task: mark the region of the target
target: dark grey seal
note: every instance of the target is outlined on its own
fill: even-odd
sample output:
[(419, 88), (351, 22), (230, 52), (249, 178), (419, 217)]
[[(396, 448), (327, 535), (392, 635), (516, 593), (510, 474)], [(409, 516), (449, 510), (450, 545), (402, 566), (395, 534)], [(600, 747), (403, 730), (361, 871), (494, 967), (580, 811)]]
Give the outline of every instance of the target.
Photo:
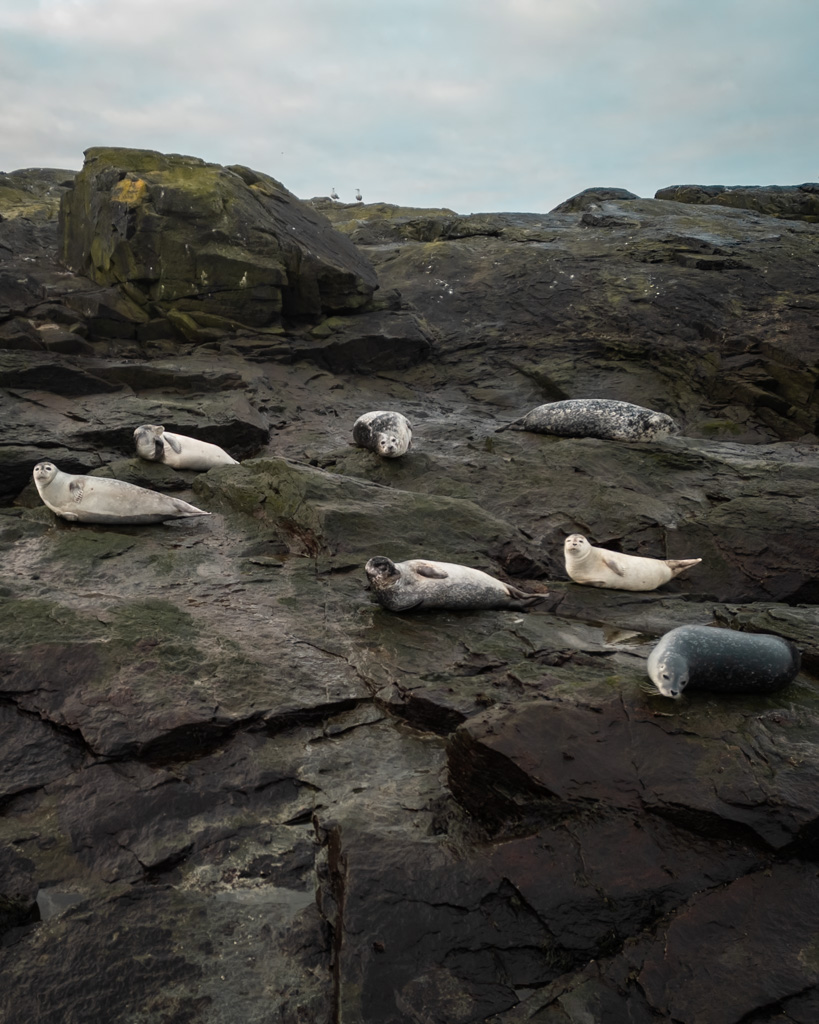
[(791, 642), (775, 635), (739, 632), (735, 630), (696, 625), (686, 625), (675, 628), (663, 635), (647, 660), (648, 675), (662, 695), (678, 699), (686, 688), (728, 692), (767, 693), (783, 688), (798, 674), (801, 660), (800, 652)]
[(571, 399), (545, 404), (537, 407), (522, 418), (499, 429), (516, 429), (567, 437), (591, 437), (600, 439), (626, 441), (651, 441), (681, 432), (679, 426), (669, 415), (626, 402), (608, 399), (589, 398), (585, 399)]
[(461, 610), (499, 608), (522, 609), (544, 599), (548, 595), (526, 593), (479, 570), (458, 564), (417, 559), (396, 563), (383, 556), (375, 556), (366, 563), (365, 571), (378, 602), (390, 611), (398, 612), (434, 608)]

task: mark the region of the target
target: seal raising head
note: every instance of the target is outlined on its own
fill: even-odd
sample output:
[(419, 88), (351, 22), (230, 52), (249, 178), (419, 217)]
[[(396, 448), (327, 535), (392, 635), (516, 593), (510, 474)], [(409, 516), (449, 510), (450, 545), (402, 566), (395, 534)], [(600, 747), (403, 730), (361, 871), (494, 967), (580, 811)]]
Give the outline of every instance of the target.
[(356, 444), (371, 451), (384, 458), (396, 458), (405, 454), (412, 445), (412, 429), (409, 420), (400, 413), (389, 411), (373, 411), (360, 416), (353, 425), (353, 437)]
[(662, 695), (677, 699), (686, 688), (728, 692), (767, 693), (783, 688), (798, 674), (801, 659), (800, 652), (791, 642), (771, 634), (746, 633), (728, 629), (697, 625), (687, 625), (674, 628), (663, 636), (648, 657), (647, 666), (648, 675)]
[(573, 533), (567, 537), (564, 543), (564, 556), (566, 572), (574, 582), (597, 587), (635, 591), (647, 591), (656, 589), (689, 568), (701, 562), (701, 558), (664, 560), (623, 554), (592, 546), (585, 536)]
[(57, 515), (70, 521), (117, 524), (144, 524), (211, 514), (178, 498), (169, 496), (118, 479), (63, 473), (52, 462), (41, 462), (34, 467), (33, 478), (41, 499)]
[(458, 564), (419, 559), (396, 563), (383, 556), (375, 556), (366, 563), (365, 571), (377, 601), (388, 610), (396, 612), (433, 608), (464, 610), (494, 608), (523, 609), (545, 598), (546, 594), (529, 594), (497, 579), (482, 571)]

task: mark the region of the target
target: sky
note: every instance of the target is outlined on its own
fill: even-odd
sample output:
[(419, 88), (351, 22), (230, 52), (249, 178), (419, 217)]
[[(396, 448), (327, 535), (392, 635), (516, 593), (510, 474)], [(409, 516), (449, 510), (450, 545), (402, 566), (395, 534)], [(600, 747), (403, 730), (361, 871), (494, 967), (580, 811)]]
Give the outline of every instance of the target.
[(243, 164), (273, 176), (301, 198), (328, 195), (333, 187), (347, 203), (359, 187), (366, 201), (471, 212), (545, 212), (586, 187), (611, 185), (651, 198), (658, 188), (676, 184), (797, 184), (819, 178), (819, 0), (213, 0), (0, 0), (0, 172), (29, 167), (81, 168), (84, 150), (93, 146), (121, 146), (192, 155), (217, 164)]

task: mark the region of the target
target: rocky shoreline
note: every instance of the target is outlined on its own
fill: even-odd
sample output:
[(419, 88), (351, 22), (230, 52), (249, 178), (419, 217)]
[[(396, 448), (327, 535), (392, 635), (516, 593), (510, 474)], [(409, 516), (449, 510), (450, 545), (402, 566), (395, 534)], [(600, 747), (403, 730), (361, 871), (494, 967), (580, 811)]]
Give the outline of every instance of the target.
[[(138, 151), (93, 149), (82, 172), (33, 170), (0, 175), (0, 549), (0, 710), (3, 780), (0, 796), (0, 1016), (45, 1022), (489, 1022), (812, 1023), (819, 1010), (819, 959), (816, 955), (819, 691), (818, 225), (806, 204), (819, 186), (714, 205), (725, 192), (681, 186), (645, 200), (619, 189), (588, 189), (549, 214), (481, 214), (299, 199), (262, 173)], [(802, 672), (786, 690), (769, 696), (694, 694), (677, 703), (651, 692), (644, 661), (659, 635), (690, 622), (784, 635), (802, 650)], [(373, 603), (362, 567), (371, 555), (463, 562), (549, 598), (534, 610), (393, 615)], [(93, 526), (60, 522), (39, 500), (30, 472), (44, 458), (68, 472), (112, 476), (181, 497), (214, 515), (163, 526)], [(497, 430), (543, 402), (585, 396), (617, 398), (670, 413), (684, 432), (647, 445)], [(703, 562), (651, 594), (594, 589), (566, 579), (562, 540), (574, 531), (617, 551), (660, 558), (702, 557)], [(222, 446), (242, 464), (194, 473), (136, 459), (132, 433), (148, 422)], [(351, 445), (352, 424), (363, 411), (399, 409), (413, 422), (413, 449), (392, 461)]]

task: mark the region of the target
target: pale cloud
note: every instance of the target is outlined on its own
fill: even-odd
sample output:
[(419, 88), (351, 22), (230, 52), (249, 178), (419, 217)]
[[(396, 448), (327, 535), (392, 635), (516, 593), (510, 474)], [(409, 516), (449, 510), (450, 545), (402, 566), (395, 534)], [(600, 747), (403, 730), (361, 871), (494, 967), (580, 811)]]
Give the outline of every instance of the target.
[(0, 169), (41, 165), (78, 167), (88, 145), (118, 145), (186, 153), (221, 163), (245, 163), (276, 176), (299, 195), (327, 194), (333, 185), (347, 197), (359, 185), (367, 198), (417, 205), (446, 205), (464, 212), (482, 209), (546, 209), (590, 184), (619, 185), (645, 195), (676, 181), (793, 182), (818, 177), (809, 148), (819, 129), (815, 100), (819, 79), (812, 43), (819, 33), (819, 7), (814, 0), (561, 0), (307, 0), (285, 5), (258, 0), (0, 0)]

